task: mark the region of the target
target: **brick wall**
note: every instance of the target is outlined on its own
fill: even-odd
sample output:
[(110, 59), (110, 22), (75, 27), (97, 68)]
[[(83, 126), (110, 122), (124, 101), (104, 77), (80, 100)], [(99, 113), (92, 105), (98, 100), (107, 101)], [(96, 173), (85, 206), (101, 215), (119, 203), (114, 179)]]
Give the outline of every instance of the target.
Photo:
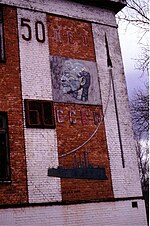
[(29, 9), (36, 10), (41, 12), (54, 14), (71, 18), (79, 19), (93, 22), (97, 22), (104, 25), (107, 24), (107, 25), (116, 27), (116, 22), (114, 18), (115, 15), (113, 11), (105, 9), (93, 7), (83, 4), (79, 4), (73, 1), (69, 2), (65, 0), (54, 0), (48, 1), (50, 0), (44, 0), (41, 5), (41, 0), (32, 0), (25, 2), (27, 1), (21, 0), (1, 0), (2, 3), (14, 6), (23, 8), (24, 9)]
[[(15, 79), (15, 74), (19, 79), (19, 62), (11, 64), (13, 59), (18, 59), (18, 51), (20, 54), (20, 66), (21, 80), (22, 100), (26, 99), (45, 100), (54, 100), (51, 77), (50, 61), (49, 56), (53, 54), (78, 58), (86, 61), (91, 59), (94, 64), (96, 59), (98, 71), (98, 83), (100, 80), (101, 102), (105, 115), (103, 129), (98, 131), (98, 134), (104, 138), (103, 141), (104, 148), (102, 150), (103, 156), (99, 156), (99, 164), (105, 165), (109, 179), (108, 182), (94, 182), (93, 190), (95, 190), (92, 195), (91, 191), (92, 187), (90, 183), (87, 189), (92, 199), (99, 197), (113, 197), (122, 199), (122, 201), (93, 203), (76, 205), (36, 207), (0, 210), (0, 218), (3, 225), (21, 225), (24, 223), (27, 225), (40, 225), (44, 223), (46, 225), (112, 225), (146, 225), (146, 220), (144, 204), (143, 200), (136, 200), (136, 196), (141, 196), (141, 192), (134, 141), (128, 104), (127, 94), (119, 43), (114, 13), (108, 10), (99, 9), (80, 4), (69, 2), (65, 0), (45, 0), (42, 5), (40, 0), (27, 2), (25, 1), (2, 0), (3, 3), (24, 7), (17, 9), (19, 42), (19, 51), (15, 45), (15, 50), (9, 47), (10, 55), (17, 54), (17, 58), (10, 59), (9, 70), (7, 65), (6, 75), (12, 76), (11, 72), (13, 71), (13, 83)], [(36, 129), (26, 128), (24, 115), (25, 146), (27, 165), (27, 183), (30, 203), (59, 202), (63, 201), (90, 200), (83, 186), (86, 185), (80, 181), (79, 185), (81, 196), (78, 196), (78, 183), (74, 184), (74, 179), (67, 184), (65, 179), (55, 178), (46, 176), (48, 168), (58, 167), (62, 162), (57, 156), (63, 151), (62, 146), (66, 140), (67, 129), (70, 125), (68, 120), (65, 125), (57, 123), (57, 129)], [(92, 30), (94, 38), (91, 42), (92, 46), (94, 41), (94, 48), (86, 53), (80, 49), (78, 45), (74, 45), (80, 53), (79, 57), (77, 53), (71, 54), (68, 46), (57, 46), (53, 43), (56, 36), (51, 37), (51, 33), (47, 29), (51, 29), (48, 24), (52, 22), (57, 26), (61, 19), (62, 24), (67, 28), (67, 22), (68, 20), (69, 32), (72, 31), (72, 24), (78, 24), (77, 27), (82, 27), (81, 32), (83, 31), (82, 25), (87, 26), (86, 33), (91, 32), (91, 26), (89, 22), (92, 22)], [(14, 93), (14, 84), (11, 88), (13, 91), (9, 96), (10, 83), (4, 91), (7, 95), (10, 105), (4, 101), (4, 94), (1, 99), (3, 112), (10, 109), (8, 116), (9, 121), (10, 141), (11, 147), (17, 147), (18, 143), (14, 140), (23, 135), (22, 124), (22, 111), (20, 91), (20, 84)], [(125, 167), (123, 167), (119, 139), (116, 115), (116, 111), (114, 105), (113, 92), (110, 81), (107, 65), (105, 33), (107, 36), (110, 54), (112, 60), (114, 81), (119, 117)], [(18, 184), (13, 187), (7, 185), (8, 190), (3, 186), (1, 190), (9, 202), (19, 203), (27, 202), (26, 187), (25, 180), (17, 179)], [(35, 25), (37, 21), (41, 21), (44, 25), (45, 29), (45, 38), (44, 43), (37, 41)], [(15, 173), (21, 164), (16, 161), (14, 151), (11, 157), (12, 175), (16, 178), (21, 175)], [(18, 120), (20, 130), (16, 130), (17, 135), (15, 137), (11, 129), (14, 117), (13, 110), (15, 109), (20, 120)], [(62, 103), (56, 103), (55, 107), (61, 106), (64, 111), (68, 111), (71, 106), (81, 110), (83, 106), (70, 102), (66, 105)], [(24, 40), (22, 35), (29, 36), (27, 27), (21, 25), (21, 18), (27, 19), (26, 22), (30, 25), (32, 33), (32, 38), (28, 41)], [(99, 148), (93, 156), (93, 164), (98, 164), (96, 159), (100, 152)], [(66, 38), (63, 30), (62, 32), (63, 38), (71, 43), (73, 42), (71, 34)], [(1, 80), (3, 87), (11, 81), (6, 79)], [(137, 201), (138, 208), (132, 208), (132, 201)], [(22, 164), (22, 173), (21, 178), (25, 177), (25, 168)], [(76, 126), (69, 135), (71, 139), (78, 126)], [(14, 104), (16, 99), (19, 104), (17, 110)], [(61, 129), (66, 129), (66, 134), (60, 133)], [(16, 194), (10, 197), (10, 193), (15, 191), (16, 187)], [(124, 198), (134, 199), (130, 201), (124, 201)], [(90, 109), (93, 111), (94, 106), (90, 103)], [(39, 27), (40, 38), (43, 36)], [(59, 19), (52, 15), (50, 14), (57, 14)], [(87, 44), (85, 37), (82, 43)], [(73, 19), (67, 19), (60, 16), (69, 17)], [(98, 136), (98, 144), (102, 144)], [(101, 184), (108, 183), (104, 188)], [(74, 142), (72, 147), (76, 147), (76, 142)], [(21, 163), (26, 159), (23, 156)], [(8, 27), (12, 29), (9, 22)], [(21, 141), (19, 146), (23, 147)], [(4, 71), (4, 64), (1, 66)], [(97, 188), (101, 186), (101, 191)], [(24, 192), (19, 188), (24, 188)], [(41, 12), (32, 11), (33, 9)], [(94, 125), (90, 128), (95, 129)], [(78, 40), (77, 34), (75, 39)], [(19, 149), (19, 152), (24, 149)], [(5, 194), (9, 192), (8, 196)]]
[[(105, 121), (106, 134), (111, 168), (114, 196), (117, 197), (128, 197), (141, 196), (141, 188), (138, 169), (136, 152), (135, 149), (135, 142), (133, 136), (132, 126), (131, 121), (131, 117), (129, 109), (127, 91), (125, 79), (118, 36), (117, 30), (114, 28), (110, 28), (101, 25), (93, 24), (93, 31), (95, 46), (96, 56), (98, 67), (99, 74), (103, 108), (107, 109), (104, 121)], [(121, 138), (123, 149), (123, 155), (125, 167), (123, 167), (121, 153), (117, 122), (116, 115), (116, 110), (114, 106), (114, 100), (113, 93), (112, 84), (107, 65), (106, 49), (105, 40), (105, 33), (107, 36), (108, 42), (110, 55), (112, 62), (113, 67), (112, 69), (115, 91), (119, 119), (119, 123), (121, 134)], [(110, 90), (110, 96), (108, 91), (108, 90)]]
[[(81, 179), (70, 179), (66, 178), (61, 180), (62, 197), (64, 202), (65, 201), (96, 200), (102, 198), (113, 198), (113, 193), (111, 183), (111, 178), (109, 164), (109, 159), (107, 149), (107, 143), (106, 143), (104, 126), (103, 121), (99, 130), (91, 141), (86, 145), (85, 145), (79, 150), (71, 155), (61, 159), (59, 157), (59, 165), (66, 168), (71, 168), (75, 157), (77, 162), (83, 161), (85, 153), (89, 155), (89, 162), (95, 167), (101, 166), (107, 169), (108, 180), (104, 181)], [(77, 59), (89, 61), (87, 62), (95, 61), (95, 55), (91, 24), (86, 22), (60, 17), (47, 15), (48, 27), (48, 32), (50, 55), (54, 56), (58, 56), (76, 59), (77, 64), (83, 63)], [(56, 111), (58, 110), (64, 114), (62, 115), (64, 123), (56, 123), (56, 128), (58, 144), (58, 155), (66, 154), (68, 152), (82, 145), (95, 131), (98, 125), (94, 125), (93, 118), (93, 112), (99, 111), (99, 106), (94, 106), (92, 101), (89, 102), (92, 105), (86, 105), (88, 102), (81, 101), (80, 104), (75, 104), (75, 98), (67, 100), (60, 97), (58, 101), (63, 103), (55, 104)], [(97, 94), (100, 100), (100, 91), (98, 86), (97, 74), (98, 73), (91, 74), (91, 80), (96, 80), (97, 84), (94, 84), (93, 88), (89, 94), (88, 100), (92, 95)], [(67, 120), (70, 111), (71, 112), (73, 119)], [(62, 79), (61, 71), (57, 82)], [(73, 104), (63, 104), (66, 102), (70, 102)], [(61, 84), (57, 91), (58, 93), (61, 88)], [(103, 117), (101, 109), (101, 120)], [(83, 120), (88, 121), (84, 124)], [(84, 116), (85, 119), (79, 119)], [(72, 120), (72, 124), (70, 125), (70, 120)], [(55, 99), (55, 92), (53, 96)], [(95, 187), (93, 192), (93, 186)]]
[(24, 145), (23, 122), (21, 94), (20, 71), (18, 41), (17, 20), (16, 9), (11, 7), (4, 7), (4, 27), (5, 43), (6, 63), (0, 64), (0, 111), (4, 111), (8, 113), (8, 120), (9, 140), (10, 156), (11, 178), (11, 183), (0, 183), (0, 204), (10, 204), (27, 203), (27, 187), (26, 180), (27, 182), (26, 171), (25, 154)]
[[(123, 75), (122, 59), (120, 57), (120, 48), (118, 44), (117, 33), (116, 28), (110, 28), (100, 25), (93, 24), (94, 41), (96, 48), (96, 56), (98, 64), (99, 75), (103, 105), (103, 109), (106, 110), (107, 103), (109, 100), (105, 122), (107, 139), (109, 143), (109, 149), (108, 149), (110, 157), (111, 168), (113, 175), (113, 187), (118, 195), (115, 197), (121, 197), (136, 196), (133, 191), (137, 190), (137, 195), (141, 195), (137, 166), (136, 156), (134, 151), (130, 152), (131, 145), (132, 143), (132, 151), (134, 148), (134, 142), (131, 135), (129, 140), (125, 139), (127, 127), (131, 128), (130, 116), (129, 114), (124, 118), (125, 114), (120, 111), (122, 108), (122, 103), (118, 101), (119, 111), (119, 116), (123, 119), (119, 121), (121, 129), (124, 155), (126, 167), (123, 168), (122, 163), (118, 132), (112, 88), (110, 98), (109, 95), (109, 76), (107, 66), (107, 62), (105, 40), (105, 34), (106, 32), (109, 44), (110, 52), (113, 62), (113, 66), (114, 76), (119, 75), (115, 79), (116, 94), (120, 94), (116, 98), (122, 94), (122, 99), (124, 102), (124, 108), (128, 109), (125, 83)], [(26, 34), (25, 28), (19, 26), (20, 47), (21, 53), (21, 70), (23, 98), (36, 99), (47, 99), (52, 100), (52, 89), (50, 76), (50, 72), (48, 64), (48, 54), (62, 55), (71, 54), (70, 57), (76, 57), (80, 58), (80, 54), (82, 59), (91, 60), (91, 56), (94, 54), (94, 50), (90, 49), (87, 55), (86, 55), (80, 50), (84, 42), (80, 43), (78, 41), (78, 37), (76, 36), (76, 32), (72, 33), (72, 27), (76, 22), (78, 27), (82, 27), (80, 22), (68, 19), (52, 17), (48, 15), (48, 21), (49, 37), (46, 32), (46, 39), (45, 43), (40, 43), (36, 41), (35, 26), (35, 20), (42, 20), (46, 29), (46, 17), (42, 14), (34, 12), (30, 12), (25, 10), (19, 10), (19, 21), (22, 18), (30, 18), (30, 25), (33, 32), (32, 40), (26, 41), (21, 39), (22, 34)], [(36, 141), (44, 131), (28, 129), (25, 129), (26, 133), (32, 133), (32, 135), (26, 135), (26, 143), (27, 151), (33, 148), (34, 152), (36, 147), (40, 145)], [(28, 173), (32, 176), (37, 173), (39, 176), (39, 171), (34, 172), (32, 165), (37, 169), (33, 161), (34, 159), (30, 156), (31, 151), (29, 151), (30, 161), (28, 169)], [(57, 150), (57, 137), (54, 133), (54, 141), (50, 141), (49, 145)], [(135, 174), (129, 176), (129, 168), (137, 169)], [(90, 23), (82, 23), (88, 28), (86, 31), (91, 32)], [(58, 29), (58, 20), (60, 23), (60, 33), (54, 32), (54, 28)], [(75, 42), (74, 49), (69, 46), (68, 42)], [(58, 163), (57, 152), (56, 150), (55, 157), (55, 167)], [(29, 188), (35, 189), (36, 185), (30, 185)], [(93, 43), (90, 35), (89, 39), (89, 43)], [(37, 134), (37, 138), (33, 137), (33, 132)], [(49, 43), (50, 53), (48, 53), (48, 41)], [(69, 30), (68, 36), (64, 35)], [(46, 167), (42, 164), (45, 169), (45, 176), (46, 174)], [(82, 33), (86, 32), (82, 28)], [(64, 26), (63, 30), (62, 27), (61, 22)], [(132, 130), (130, 129), (130, 134), (132, 134)], [(53, 134), (54, 131), (48, 131)], [(68, 20), (68, 28), (66, 22)], [(42, 151), (40, 148), (38, 153)], [(65, 47), (62, 47), (62, 42)], [(121, 64), (118, 64), (118, 59)], [(41, 173), (41, 179), (43, 174)], [(130, 144), (128, 143), (130, 139)], [(48, 162), (46, 164), (48, 167)]]
[[(59, 158), (59, 165), (68, 168), (78, 167), (74, 165), (82, 163), (84, 166), (84, 156), (85, 152), (88, 156), (88, 159), (86, 160), (91, 166), (98, 167), (98, 166), (103, 167), (106, 169), (107, 180), (99, 180), (77, 179), (61, 179), (62, 197), (63, 201), (73, 201), (90, 200), (94, 200), (104, 198), (113, 198), (113, 194), (111, 181), (111, 177), (109, 163), (109, 158), (107, 150), (107, 145), (104, 124), (101, 120), (101, 124), (97, 132), (86, 145), (79, 149), (75, 152), (67, 156)], [(62, 122), (56, 122), (56, 127), (58, 143), (58, 155), (61, 156), (77, 148), (89, 139), (93, 134), (97, 128), (98, 124), (94, 122), (94, 113), (100, 113), (100, 121), (103, 117), (102, 109), (98, 106), (84, 105), (73, 104), (55, 103), (55, 111), (61, 111), (61, 118)], [(75, 112), (70, 116), (69, 112)]]
[(49, 46), (50, 48), (50, 55), (58, 56), (62, 56), (70, 58), (74, 58), (84, 60), (95, 61), (94, 43), (93, 42), (91, 23), (89, 23), (77, 20), (67, 18), (52, 16), (48, 15), (47, 19), (48, 27)]
[[(76, 188), (76, 180), (71, 180), (67, 179), (61, 180), (58, 178), (47, 177), (47, 173), (48, 167), (58, 167), (58, 154), (61, 153), (61, 148), (60, 144), (64, 143), (66, 150), (70, 147), (79, 146), (82, 140), (86, 140), (92, 132), (96, 129), (97, 125), (93, 125), (85, 129), (80, 120), (80, 125), (74, 130), (70, 131), (68, 137), (68, 148), (66, 145), (66, 135), (65, 131), (68, 132), (68, 125), (63, 123), (63, 133), (61, 136), (62, 130), (57, 123), (56, 130), (36, 129), (31, 129), (24, 127), (25, 131), (25, 141), (27, 165), (28, 184), (29, 198), (29, 202), (37, 202), (58, 201), (62, 200), (60, 194), (63, 193), (63, 200), (66, 201), (89, 200), (94, 199), (113, 197), (109, 164), (109, 160), (105, 136), (104, 125), (102, 124), (98, 134), (95, 137), (95, 141), (90, 145), (97, 144), (96, 139), (99, 139), (99, 151), (95, 151), (93, 155), (90, 157), (95, 165), (105, 167), (108, 180), (104, 181), (96, 181), (80, 180), (80, 187)], [(53, 100), (52, 91), (50, 64), (48, 50), (48, 43), (49, 41), (50, 53), (51, 54), (67, 56), (89, 60), (95, 60), (93, 41), (91, 30), (91, 25), (88, 23), (83, 23), (79, 21), (48, 16), (48, 22), (49, 36), (47, 36), (47, 27), (45, 15), (40, 13), (18, 9), (18, 18), (19, 40), (20, 51), (21, 73), (22, 89), (23, 99), (48, 100)], [(44, 42), (39, 42), (37, 39), (35, 25), (38, 20), (43, 22), (45, 30), (45, 38)], [(26, 40), (22, 37), (28, 37), (28, 31), (25, 26), (21, 26), (21, 20), (26, 21), (31, 28), (31, 35), (30, 40)], [(89, 109), (89, 106), (76, 105), (77, 111), (83, 110), (84, 112), (88, 109), (92, 114), (96, 106)], [(76, 140), (75, 144), (73, 144), (72, 138), (76, 129), (77, 132), (82, 129), (77, 136), (81, 135), (80, 140)], [(81, 35), (77, 37), (77, 31), (73, 31), (73, 27), (77, 25), (81, 30)], [(97, 188), (92, 196), (92, 188), (94, 182)], [(70, 42), (76, 43), (76, 48), (72, 48)], [(87, 45), (88, 52), (86, 52), (82, 45)], [(61, 33), (57, 33), (59, 25), (61, 28)], [(59, 108), (63, 107), (59, 103), (55, 105)], [(72, 163), (72, 159), (65, 161), (71, 164)], [(59, 153), (57, 153), (57, 142), (59, 147)], [(89, 188), (85, 190), (85, 184)], [(97, 88), (97, 93), (99, 93), (99, 88)], [(95, 78), (96, 80), (96, 74), (94, 74)], [(99, 161), (96, 160), (98, 157)]]
[[(19, 35), (20, 57), (21, 72), (22, 92), (23, 103), (24, 99), (47, 100), (52, 100), (52, 89), (51, 84), (49, 54), (47, 30), (46, 19), (46, 15), (44, 14), (26, 10), (18, 9), (18, 25)], [(47, 176), (48, 167), (58, 167), (57, 139), (56, 130), (46, 129), (39, 129), (26, 128), (25, 121), (24, 119), (25, 142), (25, 146), (27, 163), (27, 172), (28, 178), (27, 178), (29, 197), (29, 202), (42, 202), (57, 201), (61, 201), (61, 197), (60, 178), (51, 178)], [(45, 27), (46, 39), (44, 43), (39, 42), (36, 40), (35, 25), (36, 21), (42, 21)], [(31, 41), (27, 41), (22, 38), (22, 34), (28, 37), (28, 32), (26, 28), (21, 26), (21, 18), (29, 19), (31, 21), (28, 23), (31, 27), (32, 35)]]
[(144, 205), (143, 201), (139, 200), (133, 200), (138, 202), (138, 208), (132, 208), (132, 202), (130, 201), (113, 202), (105, 203), (106, 202), (98, 203), (91, 203), (79, 205), (54, 206), (32, 207), (16, 209), (10, 209), (0, 210), (0, 221), (3, 226), (9, 226), (13, 225), (20, 226), (24, 225), (29, 226), (42, 226), (40, 225), (49, 226), (53, 226), (55, 225), (60, 226), (64, 226), (68, 225), (69, 226), (73, 225), (74, 226), (81, 225), (92, 226), (90, 225), (99, 226), (147, 226), (146, 218), (144, 210)]

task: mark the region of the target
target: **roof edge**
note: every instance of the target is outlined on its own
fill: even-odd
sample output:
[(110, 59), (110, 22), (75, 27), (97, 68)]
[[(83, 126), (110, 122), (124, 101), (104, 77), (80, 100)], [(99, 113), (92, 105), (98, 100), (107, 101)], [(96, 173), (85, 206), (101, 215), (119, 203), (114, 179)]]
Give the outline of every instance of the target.
[(117, 13), (127, 5), (127, 4), (126, 0), (70, 0), (76, 2), (77, 2), (84, 5), (89, 5), (98, 7), (107, 9), (111, 10), (116, 13)]

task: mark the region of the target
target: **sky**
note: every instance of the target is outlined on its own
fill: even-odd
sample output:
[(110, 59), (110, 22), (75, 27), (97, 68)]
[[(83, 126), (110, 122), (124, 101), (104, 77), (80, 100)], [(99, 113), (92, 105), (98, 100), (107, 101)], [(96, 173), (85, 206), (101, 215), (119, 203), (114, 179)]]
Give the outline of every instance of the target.
[(144, 88), (144, 85), (148, 78), (148, 76), (142, 74), (142, 71), (136, 69), (137, 59), (140, 57), (141, 53), (141, 47), (139, 46), (140, 34), (140, 30), (134, 26), (130, 24), (127, 27), (127, 23), (121, 23), (120, 21), (118, 29), (120, 42), (121, 49), (124, 67), (125, 74), (127, 85), (128, 93), (129, 97), (132, 97), (134, 95), (135, 89)]
[(136, 89), (145, 87), (144, 86), (145, 81), (146, 82), (147, 77), (142, 75), (142, 71), (136, 69), (136, 58), (137, 60), (141, 53), (141, 50), (138, 44), (138, 30), (134, 27), (130, 25), (126, 30), (124, 26), (119, 26), (118, 30), (119, 34), (120, 43), (123, 61), (125, 74), (127, 84), (128, 94), (131, 97)]

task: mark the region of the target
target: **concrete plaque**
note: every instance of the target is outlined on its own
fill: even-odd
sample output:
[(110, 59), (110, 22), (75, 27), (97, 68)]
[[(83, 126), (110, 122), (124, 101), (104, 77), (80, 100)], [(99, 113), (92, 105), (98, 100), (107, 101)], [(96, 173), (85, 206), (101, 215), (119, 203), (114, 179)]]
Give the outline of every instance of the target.
[(97, 105), (101, 104), (100, 89), (98, 81), (98, 75), (97, 70), (96, 63), (92, 61), (88, 61), (82, 60), (72, 59), (64, 57), (54, 56), (50, 56), (50, 61), (52, 77), (53, 98), (55, 102), (73, 103), (92, 104)]

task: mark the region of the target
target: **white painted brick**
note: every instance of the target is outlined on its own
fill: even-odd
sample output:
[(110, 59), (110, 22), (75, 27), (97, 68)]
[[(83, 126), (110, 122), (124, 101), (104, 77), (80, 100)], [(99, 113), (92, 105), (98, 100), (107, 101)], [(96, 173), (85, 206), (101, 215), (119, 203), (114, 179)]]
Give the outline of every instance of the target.
[[(46, 14), (34, 12), (26, 10), (18, 9), (18, 23), (19, 37), (20, 57), (21, 71), (22, 93), (23, 100), (25, 99), (52, 100), (52, 90), (51, 77), (49, 57), (49, 50), (48, 46), (47, 33)], [(38, 202), (61, 201), (61, 193), (60, 178), (51, 178), (47, 176), (49, 166), (50, 167), (58, 167), (57, 139), (56, 130), (44, 129), (29, 129), (24, 126), (27, 169), (28, 186), (29, 202)], [(35, 33), (35, 21), (42, 21), (45, 27), (46, 31), (46, 39), (44, 43), (40, 43), (36, 40)], [(26, 36), (28, 35), (26, 27), (21, 27), (20, 22), (21, 18), (30, 19), (30, 24), (32, 32), (32, 37), (31, 41), (26, 41), (22, 39), (22, 33)], [(24, 120), (25, 122), (25, 115)]]
[[(48, 43), (47, 32), (46, 15), (41, 13), (33, 12), (26, 10), (24, 10), (18, 9), (18, 17), (19, 39), (20, 52), (21, 74), (21, 78), (23, 86), (22, 87), (22, 94), (24, 98), (37, 99), (42, 99), (44, 98), (50, 100), (52, 99), (51, 78), (50, 76), (51, 72), (50, 71), (49, 52)], [(42, 21), (45, 26), (46, 39), (44, 43), (41, 43), (36, 40), (35, 29), (35, 22), (38, 21)], [(22, 35), (28, 36), (28, 32), (27, 27), (21, 26), (21, 18), (30, 19), (30, 23), (26, 22), (30, 25), (32, 32), (32, 37), (31, 41), (27, 41), (22, 38)]]
[(116, 23), (114, 19), (114, 14), (112, 11), (99, 8), (93, 7), (86, 5), (77, 3), (72, 1), (64, 0), (35, 0), (30, 0), (26, 1), (22, 0), (1, 0), (1, 3), (7, 4), (27, 9), (37, 10), (38, 11), (50, 13), (74, 18), (79, 19), (87, 20), (97, 22), (104, 24), (107, 24), (112, 26), (116, 26)]
[[(113, 26), (116, 26), (114, 13), (110, 11), (82, 5), (64, 0), (39, 0), (35, 1), (3, 0), (0, 2), (24, 8), (24, 9), (18, 9), (18, 26), (20, 55), (22, 94), (23, 99), (31, 99), (52, 100), (51, 73), (50, 69), (46, 19), (46, 13), (53, 13), (59, 15), (96, 22)], [(112, 89), (110, 93), (109, 101), (105, 117), (105, 124), (110, 163), (113, 188), (115, 198), (123, 197), (138, 196), (142, 195), (140, 186), (135, 147), (131, 125), (125, 81), (117, 31), (115, 28), (93, 23), (94, 42), (96, 49), (96, 55), (100, 80), (103, 109), (105, 110), (108, 99), (109, 83), (109, 75), (107, 65), (105, 41), (104, 37), (106, 31), (113, 65), (114, 80), (118, 109), (125, 162), (125, 168), (122, 167), (120, 148)], [(30, 226), (51, 225), (61, 226), (74, 225), (79, 225), (126, 226), (132, 226), (137, 225), (142, 226), (146, 225), (146, 220), (144, 202), (138, 199), (138, 208), (132, 208), (131, 201), (125, 201), (105, 203), (96, 203), (77, 205), (62, 206), (32, 207), (0, 210), (0, 221), (2, 225)], [(58, 167), (57, 138), (56, 130), (36, 129), (25, 129), (25, 142), (27, 166), (28, 187), (29, 199), (30, 203), (61, 201), (61, 187), (59, 178), (51, 178), (47, 176), (47, 171), (48, 167)], [(41, 20), (45, 26), (46, 32), (46, 39), (45, 43), (38, 43), (35, 37), (35, 21)], [(30, 19), (30, 25), (33, 31), (32, 40), (28, 42), (22, 39), (22, 34), (27, 32), (25, 28), (21, 28), (20, 23), (20, 18), (26, 18)], [(25, 8), (41, 11), (41, 12), (26, 10)]]
[[(112, 28), (96, 24), (93, 24), (93, 28), (94, 40), (96, 51), (96, 55), (98, 66), (99, 76), (100, 80), (101, 92), (103, 106), (104, 112), (107, 106), (105, 118), (105, 124), (106, 132), (110, 161), (113, 189), (115, 197), (125, 197), (140, 196), (142, 195), (138, 169), (136, 151), (131, 122), (131, 117), (129, 111), (126, 86), (122, 61), (117, 30), (116, 28)], [(122, 167), (121, 152), (119, 143), (118, 130), (116, 122), (116, 115), (114, 105), (114, 101), (113, 97), (112, 86), (111, 87), (111, 92), (110, 98), (108, 94), (109, 92), (109, 84), (110, 84), (107, 64), (107, 60), (105, 42), (105, 32), (107, 36), (110, 54), (113, 66), (113, 71), (115, 90), (116, 95), (120, 126), (124, 157), (125, 161), (125, 168)]]
[(132, 208), (132, 201), (122, 201), (106, 203), (95, 203), (81, 204), (61, 206), (31, 207), (22, 208), (14, 209), (6, 209), (4, 210), (0, 209), (0, 221), (3, 226), (43, 226), (41, 225), (48, 226), (89, 226), (93, 225), (98, 226), (145, 226), (147, 225), (145, 213), (144, 200), (133, 200), (138, 202), (138, 208)]

